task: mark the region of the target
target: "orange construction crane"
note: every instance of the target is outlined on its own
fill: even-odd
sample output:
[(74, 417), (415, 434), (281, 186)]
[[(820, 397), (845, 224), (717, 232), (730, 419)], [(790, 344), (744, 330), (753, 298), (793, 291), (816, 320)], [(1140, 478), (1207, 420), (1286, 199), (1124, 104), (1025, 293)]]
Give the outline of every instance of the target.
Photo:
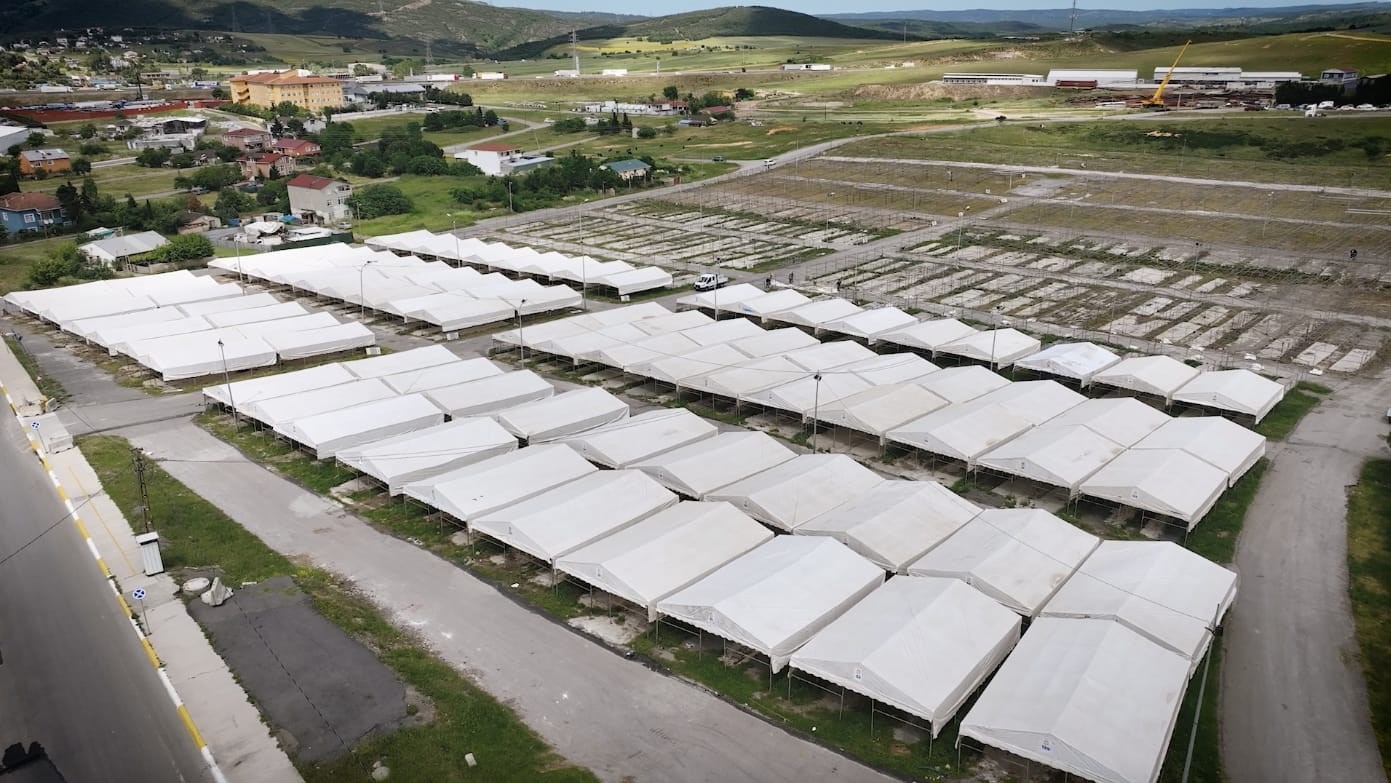
[(1165, 107), (1163, 100), (1163, 93), (1173, 75), (1173, 73), (1186, 50), (1192, 44), (1190, 39), (1184, 45), (1170, 68), (1150, 99), (1141, 104), (1144, 108), (1157, 109), (1163, 110)]

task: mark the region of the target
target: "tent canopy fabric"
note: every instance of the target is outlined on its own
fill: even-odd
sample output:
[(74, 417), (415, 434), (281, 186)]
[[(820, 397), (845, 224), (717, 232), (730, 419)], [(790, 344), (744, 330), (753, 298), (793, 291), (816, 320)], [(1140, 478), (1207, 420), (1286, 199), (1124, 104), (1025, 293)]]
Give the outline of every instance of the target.
[(659, 454), (716, 436), (719, 430), (711, 423), (683, 408), (672, 408), (649, 411), (558, 441), (568, 445), (590, 461), (608, 468), (623, 468)]
[(817, 372), (877, 358), (874, 352), (860, 344), (849, 340), (839, 340), (820, 344), (784, 354), (788, 360), (808, 371)]
[(1146, 541), (1104, 541), (1044, 607), (1040, 617), (1091, 617), (1117, 620), (1154, 642), (1187, 657), (1196, 667), (1211, 640), (1210, 628), (1215, 628), (1236, 597), (1238, 574), (1172, 542)]
[(890, 480), (881, 483), (838, 506), (809, 520), (795, 529), (796, 534), (832, 536), (888, 572), (901, 572), (912, 562), (946, 539), (980, 512), (979, 507), (935, 482)]
[(245, 411), (244, 407), (261, 400), (339, 385), (357, 380), (339, 364), (334, 363), (306, 369), (235, 382), (230, 385), (220, 384), (203, 388), (204, 396), (226, 405), (236, 404), (239, 411)]
[(1112, 441), (1126, 447), (1133, 446), (1172, 420), (1170, 416), (1134, 398), (1133, 397), (1088, 399), (1048, 421), (1048, 425), (1081, 425)]
[(1173, 397), (1175, 401), (1252, 416), (1257, 423), (1267, 415), (1283, 398), (1286, 390), (1283, 385), (1246, 369), (1202, 372), (1174, 393)]
[(823, 629), (790, 658), (793, 667), (931, 722), (934, 738), (949, 723), (964, 702), (1001, 663), (1020, 638), (1021, 618), (968, 585), (956, 580), (925, 577), (898, 577), (888, 581)]
[(329, 386), (317, 386), (272, 397), (268, 397), (246, 403), (237, 402), (242, 413), (273, 428), (289, 421), (364, 403), (397, 396), (387, 385), (378, 379), (356, 379), (347, 383)]
[(551, 383), (530, 370), (518, 370), (487, 377), (466, 383), (433, 389), (425, 392), (426, 396), (452, 418), (483, 415), (512, 408), (527, 403), (550, 398), (555, 390)]
[(804, 419), (812, 417), (817, 414), (821, 406), (872, 388), (870, 384), (853, 374), (845, 372), (828, 372), (802, 378), (749, 395), (746, 401), (797, 414)]
[(680, 386), (691, 380), (711, 372), (740, 364), (750, 359), (731, 345), (715, 344), (675, 356), (657, 357), (637, 362), (625, 369), (633, 374), (670, 384)]
[(386, 384), (399, 394), (422, 392), (451, 386), (500, 375), (504, 372), (501, 367), (486, 358), (476, 357), (407, 371), (380, 377)]
[(838, 367), (836, 371), (852, 373), (872, 386), (881, 386), (891, 384), (914, 382), (939, 371), (938, 367), (915, 353), (904, 352), (878, 355)]
[(910, 327), (918, 322), (915, 317), (896, 307), (886, 306), (866, 309), (837, 319), (823, 325), (824, 330), (874, 342), (881, 335)]
[(1199, 458), (1223, 470), (1228, 476), (1228, 486), (1233, 484), (1264, 456), (1266, 441), (1263, 436), (1221, 417), (1180, 417), (1168, 421), (1134, 444), (1134, 449), (1179, 449)]
[(978, 457), (995, 447), (1029, 430), (1033, 426), (1028, 420), (1000, 405), (982, 399), (942, 408), (887, 432), (887, 440), (913, 447), (935, 454), (963, 461), (970, 467), (974, 466)]
[(1228, 486), (1228, 473), (1199, 458), (1179, 449), (1132, 449), (1123, 453), (1082, 483), (1079, 490), (1083, 494), (1172, 517), (1186, 523), (1189, 531), (1205, 516)]
[(861, 307), (848, 300), (837, 297), (829, 297), (814, 300), (804, 305), (786, 310), (770, 317), (770, 320), (815, 328), (844, 317), (864, 311)]
[(547, 444), (521, 449), (471, 464), (407, 485), (404, 491), (406, 495), (447, 514), (464, 523), (599, 470), (568, 447), (557, 444)]
[(677, 502), (677, 496), (640, 471), (630, 470), (613, 470), (590, 473), (503, 508), (470, 519), (470, 529), (488, 536), (552, 564), (556, 558), (626, 527)]
[(1189, 661), (1115, 622), (1098, 619), (1042, 618), (1035, 621), (961, 723), (961, 735), (1082, 778), (1103, 783), (1156, 783), (1189, 677)]
[(810, 371), (781, 354), (757, 359), (750, 359), (736, 366), (718, 369), (702, 375), (689, 378), (682, 383), (683, 387), (737, 401), (741, 401), (756, 393), (811, 375)]
[(646, 471), (665, 486), (687, 497), (700, 499), (720, 488), (795, 458), (795, 453), (767, 434), (758, 432), (727, 432), (634, 463), (633, 467)]
[(1179, 389), (1199, 375), (1199, 370), (1169, 356), (1160, 355), (1126, 358), (1092, 375), (1092, 382), (1160, 397), (1168, 402)]
[(884, 582), (884, 572), (837, 541), (822, 537), (778, 536), (657, 603), (659, 612), (767, 655), (774, 673), (781, 670), (794, 652), (812, 636)]
[(951, 403), (967, 402), (995, 390), (1009, 385), (1010, 381), (984, 367), (977, 365), (947, 368), (919, 379), (917, 383)]
[(897, 383), (872, 387), (858, 393), (822, 404), (817, 415), (819, 421), (872, 435), (882, 440), (887, 432), (948, 405), (947, 401), (917, 383)]
[(1016, 367), (1040, 373), (1077, 380), (1084, 386), (1089, 384), (1094, 374), (1119, 362), (1122, 358), (1106, 348), (1090, 342), (1056, 343), (1014, 362)]
[(314, 450), (318, 459), (332, 458), (341, 450), (444, 423), (443, 413), (421, 394), (386, 398), (293, 420), (276, 426), (275, 431)]
[(679, 308), (692, 308), (708, 310), (731, 310), (737, 303), (765, 295), (765, 291), (751, 284), (742, 283), (727, 286), (712, 291), (698, 292), (678, 299), (676, 303)]
[(995, 447), (979, 457), (976, 465), (1066, 489), (1074, 495), (1083, 481), (1125, 450), (1123, 446), (1100, 435), (1082, 425), (1063, 425), (1045, 424)]
[(348, 322), (322, 328), (278, 334), (274, 333), (266, 334), (263, 338), (270, 347), (275, 350), (280, 360), (290, 360), (330, 354), (376, 345), (376, 336), (368, 327), (356, 322)]
[(1100, 539), (1047, 512), (1037, 509), (989, 509), (982, 512), (955, 532), (951, 537), (908, 566), (908, 574), (918, 576), (941, 576), (961, 579), (1023, 616), (1032, 618), (1100, 543)]
[(505, 428), (527, 443), (542, 443), (596, 428), (628, 417), (629, 405), (605, 390), (595, 387), (588, 387), (573, 390), (544, 399), (499, 411), (491, 415)]
[[(756, 317), (764, 317), (803, 306), (811, 301), (808, 297), (793, 289), (781, 289), (763, 295), (738, 301), (728, 306), (730, 310), (741, 314)], [(726, 306), (722, 297), (719, 304), (722, 308)]]
[(737, 339), (729, 344), (746, 356), (752, 358), (760, 358), (778, 355), (817, 345), (819, 340), (794, 326), (777, 329), (770, 329), (759, 335)]
[(340, 462), (365, 473), (387, 485), (390, 496), (400, 495), (408, 483), (419, 481), (460, 467), (513, 451), (518, 447), (517, 439), (489, 418), (470, 418), (441, 424), (339, 451), (336, 457)]
[(980, 396), (976, 401), (997, 404), (1036, 426), (1046, 423), (1070, 409), (1086, 401), (1086, 397), (1055, 381), (1049, 380), (1014, 382)]
[(916, 349), (934, 352), (943, 346), (977, 333), (978, 330), (954, 318), (948, 318), (920, 322), (903, 328), (889, 331), (876, 336), (878, 340)]
[(707, 494), (706, 499), (728, 502), (758, 520), (781, 530), (791, 532), (805, 522), (856, 498), (885, 481), (882, 477), (845, 455), (821, 454), (804, 454)]
[(358, 378), (373, 378), (401, 373), (433, 366), (459, 361), (459, 358), (443, 345), (430, 345), (404, 351), (344, 363), (343, 367)]
[(198, 338), (190, 340), (167, 341), (170, 337), (148, 342), (159, 344), (137, 355), (136, 360), (168, 381), (196, 378), (220, 372), (226, 373), (274, 365), (277, 360), (276, 351), (260, 337), (217, 336), (210, 331), (205, 338), (199, 333), (181, 336)]

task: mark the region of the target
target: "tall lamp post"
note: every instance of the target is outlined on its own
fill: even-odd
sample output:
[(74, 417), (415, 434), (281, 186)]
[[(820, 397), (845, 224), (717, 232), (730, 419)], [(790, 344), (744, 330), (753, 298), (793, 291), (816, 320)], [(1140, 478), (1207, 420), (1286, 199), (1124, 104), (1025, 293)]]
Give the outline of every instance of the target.
[(359, 289), (360, 309), (361, 317), (365, 319), (365, 296), (364, 283), (365, 271), (368, 265), (374, 263), (374, 260), (367, 260), (359, 267)]
[[(245, 281), (245, 277), (243, 273), (241, 258), (241, 249), (240, 251), (241, 240), (240, 235), (236, 235), (233, 239), (236, 256), (237, 269), (240, 283), (244, 285)], [(243, 288), (242, 293), (246, 293), (245, 288)]]
[(962, 245), (965, 211), (958, 211), (958, 217), (959, 221), (958, 228), (958, 239), (956, 248), (959, 253)]
[(526, 304), (526, 299), (519, 299), (519, 304), (514, 309), (514, 315), (516, 320), (518, 332), (518, 342), (521, 361), (525, 363), (525, 343), (521, 315), (521, 308)]
[(234, 428), (239, 428), (239, 416), (235, 404), (232, 386), (230, 380), (230, 375), (225, 353), (225, 344), (220, 337), (217, 342), (224, 371), (224, 381), (227, 388), (229, 405), (231, 407), (234, 419)]
[(451, 212), (446, 214), (451, 220), (451, 233), (454, 239), (455, 259), (457, 266), (462, 266), (462, 259), (459, 247), (459, 238), (457, 234), (457, 217)]
[[(1007, 320), (997, 322), (991, 332), (992, 336), (990, 355), (990, 366), (992, 370), (996, 369), (997, 363), (997, 356), (996, 345), (1001, 324), (1008, 324)], [(998, 316), (1002, 309), (998, 305), (992, 308), (992, 315)]]
[(818, 451), (815, 439), (816, 438), (819, 419), (819, 391), (822, 378), (822, 373), (816, 373), (814, 376), (815, 385), (814, 390), (814, 402), (810, 440), (813, 454)]

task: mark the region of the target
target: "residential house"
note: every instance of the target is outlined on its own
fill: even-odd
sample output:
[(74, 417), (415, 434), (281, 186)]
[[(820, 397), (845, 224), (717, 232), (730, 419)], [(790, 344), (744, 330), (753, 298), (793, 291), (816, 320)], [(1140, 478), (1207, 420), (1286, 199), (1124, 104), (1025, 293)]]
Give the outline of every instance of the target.
[(291, 212), (309, 222), (325, 222), (339, 220), (349, 217), (350, 211), (347, 202), (352, 193), (352, 185), (344, 181), (306, 174), (300, 174), (286, 182)]
[(461, 153), (456, 153), (454, 157), (465, 160), (478, 168), (485, 174), (493, 176), (501, 176), (506, 173), (504, 166), (522, 155), (522, 148), (508, 142), (485, 142), (469, 147)]
[(284, 102), (289, 102), (312, 113), (318, 113), (327, 108), (336, 108), (342, 106), (344, 101), (341, 82), (327, 77), (317, 76), (308, 71), (299, 70), (271, 71), (238, 75), (229, 80), (231, 100), (235, 104), (246, 104), (269, 108)]
[(222, 135), (222, 141), (225, 145), (248, 151), (263, 150), (274, 142), (274, 136), (267, 131), (253, 128), (238, 128)]
[(318, 156), (321, 151), (320, 145), (313, 141), (287, 138), (281, 138), (274, 141), (272, 145), (273, 151), (294, 159), (313, 157)]
[(21, 151), (19, 159), (19, 168), (22, 175), (35, 176), (41, 171), (45, 172), (49, 175), (71, 171), (71, 160), (67, 153), (60, 149), (38, 149)]
[(155, 231), (146, 231), (124, 236), (115, 236), (105, 239), (87, 243), (79, 246), (78, 250), (90, 259), (111, 266), (128, 263), (148, 254), (167, 244), (168, 240)]
[(645, 180), (650, 175), (651, 167), (643, 161), (636, 159), (626, 159), (603, 164), (600, 168), (607, 169), (618, 175), (624, 182), (639, 181)]
[(178, 234), (201, 233), (221, 227), (222, 223), (220, 219), (214, 216), (190, 211), (184, 211), (179, 214)]
[(243, 177), (249, 179), (253, 178), (268, 179), (289, 176), (295, 172), (295, 160), (288, 156), (273, 152), (262, 152), (252, 154), (238, 160)]
[(67, 219), (63, 212), (60, 202), (52, 195), (44, 193), (21, 193), (17, 192), (0, 196), (0, 224), (10, 236), (26, 231), (42, 231), (49, 227), (64, 224)]

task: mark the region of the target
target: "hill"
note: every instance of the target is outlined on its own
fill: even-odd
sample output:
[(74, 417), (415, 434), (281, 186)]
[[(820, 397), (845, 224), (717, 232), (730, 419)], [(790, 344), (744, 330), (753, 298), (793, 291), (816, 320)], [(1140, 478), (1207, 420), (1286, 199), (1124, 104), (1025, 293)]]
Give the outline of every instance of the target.
[[(1076, 12), (1077, 29), (1128, 27), (1204, 27), (1235, 26), (1250, 29), (1266, 25), (1293, 24), (1311, 27), (1339, 22), (1344, 19), (1391, 13), (1391, 2), (1362, 2), (1331, 5), (1312, 5), (1273, 7), (1192, 8), (1139, 11), (1079, 8)], [(1061, 7), (1051, 9), (1013, 10), (980, 9), (955, 11), (919, 10), (831, 14), (827, 18), (854, 24), (872, 23), (886, 25), (894, 20), (916, 20), (963, 25), (997, 26), (1009, 23), (1017, 23), (1048, 30), (1065, 31), (1070, 27), (1072, 9)]]

